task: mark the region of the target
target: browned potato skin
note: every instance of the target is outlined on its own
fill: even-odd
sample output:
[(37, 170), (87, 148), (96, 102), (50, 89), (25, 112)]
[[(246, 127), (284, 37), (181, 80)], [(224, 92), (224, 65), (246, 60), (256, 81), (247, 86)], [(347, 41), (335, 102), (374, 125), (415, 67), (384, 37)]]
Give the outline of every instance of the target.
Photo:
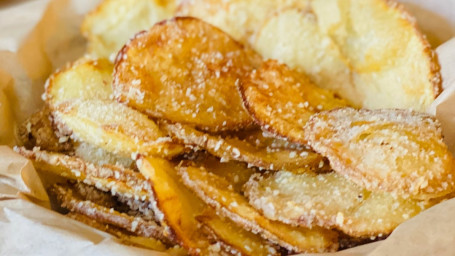
[(255, 120), (263, 129), (268, 131), (273, 134), (286, 138), (293, 142), (304, 144), (307, 142), (304, 136), (304, 126), (311, 116), (319, 111), (348, 106), (348, 102), (339, 98), (331, 91), (317, 87), (304, 75), (291, 69), (284, 64), (281, 64), (274, 60), (266, 60), (260, 68), (252, 72), (250, 76), (239, 84), (238, 88), (241, 93), (245, 107)]
[(248, 127), (252, 124), (252, 120), (242, 105), (240, 96), (236, 93), (235, 84), (246, 77), (249, 72), (261, 62), (261, 58), (253, 51), (245, 47), (217, 28), (192, 17), (179, 17), (158, 23), (148, 31), (139, 32), (119, 53), (115, 62), (113, 87), (115, 97), (118, 101), (147, 114), (152, 117), (194, 125), (201, 129), (213, 131), (238, 130)]
[(373, 110), (344, 108), (330, 111), (321, 112), (311, 117), (305, 128), (305, 134), (310, 146), (317, 152), (328, 158), (333, 169), (360, 186), (372, 191), (379, 191), (388, 192), (405, 197), (426, 200), (443, 196), (448, 194), (455, 190), (455, 168), (454, 159), (443, 140), (440, 124), (435, 118), (427, 114), (401, 109), (391, 109)]

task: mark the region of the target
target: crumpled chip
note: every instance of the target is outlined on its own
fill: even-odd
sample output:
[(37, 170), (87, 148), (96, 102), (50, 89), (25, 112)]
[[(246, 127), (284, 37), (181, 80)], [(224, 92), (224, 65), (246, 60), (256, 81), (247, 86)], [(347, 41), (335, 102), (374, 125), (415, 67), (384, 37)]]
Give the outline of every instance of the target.
[(403, 196), (419, 199), (429, 199), (443, 196), (455, 190), (455, 166), (453, 157), (443, 140), (440, 124), (435, 118), (427, 114), (404, 110), (385, 109), (381, 110), (358, 110), (346, 108), (326, 112), (322, 112), (311, 117), (305, 128), (306, 140), (313, 149), (329, 159), (332, 168), (360, 186), (372, 191), (384, 191)]
[(117, 53), (126, 42), (136, 33), (142, 30), (149, 28), (159, 21), (172, 17), (176, 7), (176, 1), (170, 0), (104, 0), (96, 9), (85, 16), (81, 28), (82, 35), (88, 40), (88, 45), (87, 50), (90, 55), (97, 57), (102, 57), (114, 60)]
[(291, 251), (298, 252), (317, 252), (332, 251), (338, 249), (337, 233), (333, 231), (328, 230), (317, 227), (311, 229), (307, 228), (294, 227), (276, 221), (272, 221), (266, 218), (250, 205), (245, 197), (234, 191), (226, 180), (214, 174), (207, 171), (204, 167), (180, 166), (179, 172), (184, 184), (188, 187), (209, 205), (214, 208), (224, 216), (241, 226), (248, 231), (259, 234), (264, 238), (285, 248)]
[(310, 167), (317, 169), (320, 165), (324, 163), (322, 156), (302, 146), (295, 148), (287, 148), (282, 140), (276, 139), (270, 139), (268, 140), (263, 137), (262, 132), (252, 131), (247, 135), (243, 132), (243, 138), (236, 137), (236, 134), (224, 136), (205, 133), (197, 130), (187, 125), (178, 124), (163, 124), (159, 126), (170, 133), (174, 140), (178, 141), (183, 144), (201, 148), (218, 157), (223, 161), (230, 161), (234, 160), (248, 163), (249, 165), (269, 170), (296, 170)]
[(353, 183), (335, 172), (320, 174), (309, 173), (297, 174), (284, 171), (270, 173), (265, 175), (255, 174), (245, 186), (245, 193), (251, 205), (262, 212), (267, 218), (281, 221), (288, 224), (309, 227), (316, 225), (328, 228), (335, 228), (353, 237), (379, 237), (387, 235), (392, 232), (395, 227), (427, 208), (433, 205), (433, 203), (395, 197), (389, 193), (379, 192), (370, 192)]
[(109, 100), (112, 94), (112, 79), (113, 65), (107, 59), (92, 59), (87, 57), (83, 57), (74, 62), (69, 64), (64, 68), (52, 74), (46, 82), (45, 87), (44, 99), (48, 106), (53, 110), (59, 103), (70, 100), (79, 99), (88, 99)]
[(254, 119), (263, 129), (268, 131), (273, 134), (281, 136), (286, 138), (293, 142), (305, 144), (304, 133), (303, 127), (310, 117), (310, 116), (319, 111), (348, 106), (348, 103), (344, 100), (337, 98), (333, 92), (318, 87), (311, 83), (306, 76), (297, 72), (292, 70), (284, 64), (280, 64), (274, 60), (269, 60), (264, 62), (260, 68), (252, 72), (248, 79), (244, 80), (238, 85), (243, 98), (245, 106)]
[(395, 1), (378, 0), (352, 1), (311, 0), (303, 11), (298, 9), (284, 10), (267, 20), (257, 32), (253, 46), (263, 57), (279, 60), (307, 75), (316, 85), (334, 91), (357, 107), (372, 108), (409, 108), (424, 112), (441, 91), (441, 79), (436, 55), (425, 38), (419, 31), (413, 18)]
[(227, 251), (234, 255), (256, 256), (261, 255), (281, 255), (278, 250), (277, 246), (273, 246), (266, 240), (265, 240), (258, 235), (245, 230), (226, 218), (222, 218), (214, 214), (213, 210), (204, 212), (203, 214), (196, 217), (196, 218), (205, 228), (211, 238)]
[(114, 70), (114, 81), (113, 85), (115, 98), (119, 101), (152, 117), (194, 125), (199, 128), (212, 131), (231, 130), (238, 130), (251, 126), (252, 120), (243, 107), (235, 85), (260, 63), (261, 59), (256, 53), (237, 42), (217, 28), (192, 17), (179, 17), (156, 24), (149, 30), (138, 34), (124, 46), (117, 57)]
[(98, 100), (75, 100), (71, 101), (66, 101), (56, 106), (54, 110), (54, 120), (57, 124), (61, 133), (71, 135), (74, 139), (89, 143), (110, 152), (123, 156), (129, 157), (135, 154), (140, 153), (146, 155), (154, 155), (166, 157), (171, 157), (181, 153), (183, 150), (183, 146), (176, 144), (160, 130), (156, 124), (146, 116), (117, 102)]

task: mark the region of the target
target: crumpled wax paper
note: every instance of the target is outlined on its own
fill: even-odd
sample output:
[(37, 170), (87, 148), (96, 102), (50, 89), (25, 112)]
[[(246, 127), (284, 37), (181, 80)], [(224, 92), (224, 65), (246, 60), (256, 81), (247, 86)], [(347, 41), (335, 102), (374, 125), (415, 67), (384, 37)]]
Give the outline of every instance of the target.
[[(164, 255), (161, 253), (120, 244), (114, 237), (49, 210), (49, 201), (38, 174), (29, 161), (13, 152), (10, 148), (15, 142), (14, 128), (23, 120), (42, 106), (41, 95), (43, 91), (43, 85), (49, 74), (69, 61), (75, 60), (85, 52), (85, 42), (79, 32), (79, 27), (84, 14), (98, 4), (100, 0), (0, 0), (0, 146), (0, 167), (0, 255)], [(352, 256), (417, 255), (455, 255), (455, 198), (434, 206), (399, 226), (386, 240), (365, 245), (339, 252), (319, 255)], [(453, 153), (455, 152), (455, 39), (449, 40), (455, 36), (455, 0), (401, 0), (405, 6), (417, 19), (419, 25), (437, 51), (442, 70), (444, 92), (439, 96), (428, 111), (439, 118), (442, 124), (446, 142)]]

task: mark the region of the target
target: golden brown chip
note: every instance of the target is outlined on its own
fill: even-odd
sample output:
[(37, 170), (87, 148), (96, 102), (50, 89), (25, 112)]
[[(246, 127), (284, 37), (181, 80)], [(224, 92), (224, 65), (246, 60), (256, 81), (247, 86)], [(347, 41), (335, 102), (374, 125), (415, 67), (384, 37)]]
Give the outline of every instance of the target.
[(62, 207), (76, 213), (82, 214), (97, 221), (119, 227), (137, 235), (147, 237), (158, 239), (164, 243), (171, 244), (169, 240), (165, 237), (163, 228), (154, 222), (145, 220), (140, 217), (136, 217), (123, 213), (117, 211), (112, 208), (105, 207), (89, 200), (87, 200), (78, 195), (77, 191), (69, 186), (57, 185), (57, 184), (53, 186), (51, 191), (55, 194)]
[[(310, 167), (315, 168), (319, 167), (323, 159), (323, 157), (304, 147), (294, 149), (279, 147), (272, 147), (276, 141), (282, 142), (278, 140), (267, 141), (266, 144), (261, 132), (252, 131), (248, 139), (242, 139), (238, 138), (233, 135), (229, 136), (213, 135), (199, 131), (189, 126), (176, 123), (178, 124), (164, 124), (160, 126), (168, 131), (175, 140), (186, 145), (194, 146), (206, 150), (213, 155), (221, 158), (221, 161), (230, 161), (234, 160), (248, 163), (249, 165), (269, 170), (295, 170), (301, 168), (306, 168)], [(248, 141), (254, 141), (254, 144)]]
[(149, 30), (138, 34), (123, 48), (117, 57), (114, 70), (114, 81), (113, 86), (116, 99), (150, 116), (194, 125), (201, 129), (214, 131), (227, 130), (239, 130), (252, 124), (252, 120), (243, 107), (235, 85), (249, 73), (261, 60), (257, 54), (243, 46), (215, 27), (194, 18), (184, 17), (180, 17), (159, 23)]
[(107, 59), (92, 59), (84, 57), (72, 63), (68, 64), (66, 67), (52, 74), (46, 82), (45, 87), (44, 99), (51, 109), (52, 110), (60, 103), (65, 101), (79, 99), (83, 100), (88, 99), (109, 100), (112, 94), (112, 79), (113, 65)]
[(154, 201), (150, 183), (146, 180), (142, 174), (133, 171), (119, 166), (107, 165), (100, 166), (88, 163), (79, 158), (57, 153), (42, 151), (37, 148), (30, 150), (16, 147), (14, 151), (31, 160), (36, 169), (43, 171), (52, 173), (62, 177), (83, 182), (86, 184), (95, 186), (102, 191), (110, 191), (113, 195), (139, 199), (145, 202), (150, 201), (152, 205)]
[(353, 237), (380, 237), (388, 234), (401, 223), (414, 216), (432, 204), (427, 202), (395, 197), (388, 193), (380, 192), (370, 192), (351, 182), (335, 172), (320, 174), (305, 173), (300, 175), (284, 171), (262, 175), (257, 174), (253, 176), (245, 186), (245, 193), (251, 205), (262, 212), (267, 218), (284, 222), (293, 225), (300, 225), (306, 227), (315, 225), (327, 228), (336, 228)]
[(213, 213), (213, 211), (205, 211), (202, 215), (195, 217), (206, 229), (215, 242), (220, 242), (222, 247), (227, 251), (234, 255), (254, 256), (267, 255), (281, 255), (277, 249), (277, 247), (272, 245), (266, 240), (265, 240), (258, 235), (245, 230), (226, 218), (222, 218)]
[(180, 16), (189, 16), (196, 17), (221, 29), (236, 39), (246, 44), (254, 42), (254, 37), (255, 33), (270, 16), (277, 11), (289, 8), (300, 8), (304, 9), (307, 5), (307, 1), (295, 0), (232, 0), (228, 1), (220, 0), (193, 0), (189, 1), (183, 1), (176, 14)]
[(45, 106), (44, 108), (37, 112), (32, 115), (21, 124), (18, 128), (18, 134), (20, 142), (25, 148), (31, 149), (35, 147), (39, 147), (45, 150), (60, 152), (64, 152), (71, 151), (73, 146), (71, 142), (68, 141), (69, 137), (63, 137), (59, 138), (54, 131), (53, 125), (51, 121), (51, 114), (49, 108)]
[(140, 153), (146, 155), (154, 155), (166, 157), (171, 157), (181, 153), (184, 148), (180, 145), (173, 143), (171, 139), (161, 132), (156, 124), (146, 116), (117, 102), (98, 100), (74, 100), (61, 103), (54, 108), (54, 120), (59, 126), (61, 133), (67, 132), (76, 140), (88, 143), (105, 150), (121, 156), (130, 157), (134, 154)]
[(161, 224), (166, 230), (165, 235), (185, 248), (191, 255), (205, 255), (209, 249), (210, 244), (208, 238), (200, 232), (199, 226), (195, 217), (201, 214), (206, 206), (203, 202), (188, 190), (180, 181), (173, 164), (166, 160), (158, 158), (146, 157), (138, 160), (137, 164), (140, 171), (152, 184), (153, 194), (156, 201), (159, 212), (158, 217)]
[(126, 42), (138, 32), (145, 29), (148, 29), (157, 22), (172, 17), (176, 7), (176, 1), (172, 0), (104, 0), (96, 9), (85, 16), (81, 28), (81, 32), (88, 41), (88, 53), (93, 56), (107, 58), (114, 60), (116, 54)]
[(310, 117), (314, 113), (324, 110), (348, 106), (347, 102), (341, 99), (337, 98), (333, 92), (323, 89), (317, 87), (308, 80), (304, 75), (292, 70), (285, 65), (281, 64), (274, 60), (268, 60), (258, 69), (252, 72), (248, 79), (242, 81), (239, 85), (240, 91), (244, 100), (245, 106), (257, 123), (264, 129), (272, 133), (286, 138), (294, 142), (305, 144), (303, 127)]
[(320, 87), (332, 90), (351, 102), (355, 107), (374, 108), (409, 108), (423, 112), (431, 104), (440, 91), (441, 82), (437, 58), (424, 36), (418, 31), (413, 17), (394, 1), (382, 0), (361, 0), (347, 1), (325, 0), (310, 0), (306, 10), (292, 9), (284, 10), (267, 20), (257, 33), (253, 47), (265, 58), (276, 59), (308, 75), (313, 82)]
[(332, 231), (316, 227), (310, 229), (293, 227), (276, 221), (272, 221), (266, 218), (253, 208), (249, 204), (246, 198), (234, 191), (226, 180), (207, 171), (203, 167), (199, 168), (190, 166), (186, 167), (181, 166), (179, 170), (183, 183), (193, 190), (197, 195), (209, 205), (213, 207), (223, 215), (239, 225), (248, 231), (259, 234), (264, 238), (285, 248), (291, 251), (298, 252), (319, 252), (336, 250), (338, 248), (337, 233)]
[(455, 167), (454, 160), (442, 138), (440, 123), (430, 115), (406, 110), (357, 110), (346, 108), (321, 113), (314, 115), (307, 124), (305, 128), (306, 139), (313, 149), (329, 159), (333, 169), (345, 176), (355, 183), (369, 190), (390, 192), (402, 196), (420, 199), (428, 199), (442, 196), (455, 190)]
[(192, 166), (199, 167), (203, 166), (207, 168), (212, 173), (218, 176), (222, 177), (228, 181), (234, 191), (238, 193), (242, 193), (244, 185), (254, 173), (259, 171), (255, 168), (248, 167), (245, 163), (234, 161), (222, 162), (217, 158), (207, 153), (203, 153), (194, 158), (189, 161), (182, 161), (179, 165), (188, 166)]

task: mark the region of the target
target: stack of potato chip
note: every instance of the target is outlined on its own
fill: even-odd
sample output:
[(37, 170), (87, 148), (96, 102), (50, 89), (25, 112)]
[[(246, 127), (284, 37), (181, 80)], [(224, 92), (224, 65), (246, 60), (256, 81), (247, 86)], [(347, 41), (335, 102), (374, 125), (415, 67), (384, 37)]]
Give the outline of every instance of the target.
[(385, 237), (398, 225), (438, 202), (450, 198), (455, 188), (454, 159), (443, 142), (440, 124), (435, 118), (421, 112), (435, 99), (440, 89), (439, 68), (433, 52), (408, 15), (398, 4), (383, 0), (330, 1), (326, 0), (291, 1), (242, 1), (202, 0), (186, 1), (177, 6), (175, 1), (141, 0), (104, 0), (96, 10), (86, 16), (81, 30), (88, 40), (88, 54), (51, 75), (45, 86), (45, 108), (31, 117), (18, 129), (23, 146), (15, 150), (32, 160), (36, 168), (44, 173), (50, 193), (70, 217), (112, 234), (125, 243), (179, 255), (284, 255), (296, 253), (334, 251)]

